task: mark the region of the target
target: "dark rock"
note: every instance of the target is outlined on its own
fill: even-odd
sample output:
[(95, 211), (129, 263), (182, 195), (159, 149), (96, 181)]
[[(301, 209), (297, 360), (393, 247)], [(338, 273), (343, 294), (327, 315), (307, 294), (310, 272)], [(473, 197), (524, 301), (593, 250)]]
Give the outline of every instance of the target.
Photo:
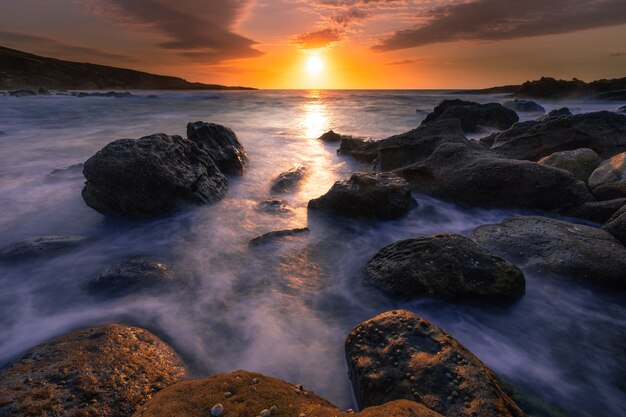
[(542, 217), (515, 216), (507, 218), (500, 224), (480, 226), (473, 233), (474, 239), (480, 244), (505, 259), (531, 271), (541, 273), (550, 273), (580, 281), (584, 281), (606, 287), (622, 289), (626, 288), (626, 248), (614, 237), (601, 229)]
[(336, 154), (347, 155), (351, 155), (354, 150), (362, 147), (366, 147), (376, 143), (376, 141), (358, 137), (342, 135), (339, 147)]
[(291, 237), (309, 233), (309, 227), (305, 227), (303, 228), (299, 228), (284, 230), (275, 231), (269, 232), (257, 237), (253, 238), (249, 243), (250, 247), (258, 246), (274, 242), (289, 237)]
[(34, 96), (38, 94), (36, 91), (32, 90), (17, 90), (13, 91), (10, 91), (9, 94), (10, 96), (15, 97), (21, 97)]
[(333, 131), (334, 130), (329, 130), (329, 131), (321, 135), (318, 139), (323, 141), (326, 142), (338, 142), (342, 140), (343, 135), (338, 134)]
[(380, 145), (377, 158), (374, 162), (376, 168), (381, 171), (389, 171), (409, 165), (417, 162), (421, 162), (431, 156), (437, 147), (444, 143), (459, 143), (471, 147), (477, 146), (466, 138), (461, 128), (460, 122), (456, 119), (445, 119), (435, 121), (408, 132), (385, 139), (380, 141)]
[(307, 168), (301, 165), (297, 165), (292, 168), (278, 175), (272, 182), (271, 191), (277, 193), (282, 193), (295, 191), (305, 177), (307, 173)]
[(187, 137), (210, 155), (213, 160), (223, 173), (229, 175), (243, 175), (247, 157), (246, 151), (234, 132), (228, 128), (217, 124), (201, 122), (187, 124)]
[(542, 158), (538, 162), (539, 164), (552, 166), (572, 173), (578, 179), (582, 181), (587, 181), (592, 172), (598, 167), (600, 160), (598, 156), (593, 150), (586, 148), (582, 148), (574, 150), (557, 152)]
[(161, 98), (157, 95), (151, 94), (152, 95), (147, 95), (146, 98), (149, 99), (156, 99)]
[(543, 210), (553, 210), (582, 204), (594, 200), (584, 183), (576, 180), (572, 174), (563, 170), (526, 161), (521, 161), (502, 158), (488, 151), (473, 149), (459, 143), (444, 143), (438, 147), (428, 159), (396, 171), (407, 180), (415, 190), (440, 198), (471, 206), (513, 208), (529, 208)]
[(402, 399), (414, 400), (445, 416), (466, 417), (524, 417), (525, 415), (505, 392), (496, 375), (465, 347), (438, 327), (409, 311), (399, 310), (381, 314), (355, 327), (346, 338), (345, 349), (350, 377), (357, 402), (362, 408)]
[(47, 178), (51, 180), (69, 180), (83, 178), (82, 172), (84, 167), (84, 163), (77, 163), (63, 168), (55, 169), (48, 174)]
[(503, 102), (503, 106), (517, 112), (530, 113), (539, 114), (543, 114), (546, 112), (544, 107), (533, 101), (529, 100), (519, 99)]
[[(223, 409), (223, 416), (232, 416), (251, 417), (261, 414), (262, 409), (279, 416), (342, 417), (356, 416), (367, 417), (443, 417), (416, 402), (406, 400), (390, 402), (381, 406), (365, 409), (358, 414), (342, 412), (334, 405), (299, 385), (292, 384), (256, 373), (239, 370), (228, 374), (221, 374), (198, 380), (180, 382), (161, 391), (141, 409), (133, 417), (167, 417), (171, 416), (186, 417), (211, 416), (211, 409), (214, 405), (221, 404)], [(231, 395), (225, 395), (226, 390)]]
[(376, 159), (380, 145), (380, 141), (365, 141), (362, 145), (355, 148), (350, 152), (350, 155), (360, 162), (371, 163)]
[(61, 254), (85, 243), (88, 239), (87, 237), (78, 235), (68, 236), (53, 236), (43, 236), (33, 237), (13, 244), (4, 248), (0, 249), (0, 260), (7, 261), (19, 261), (31, 258), (42, 257), (49, 257)]
[(102, 93), (98, 92), (94, 93), (90, 93), (89, 96), (94, 97), (99, 97), (120, 98), (126, 98), (135, 97), (134, 95), (129, 92), (124, 92), (108, 91), (110, 92)]
[(257, 209), (271, 214), (288, 215), (293, 215), (293, 210), (288, 204), (286, 200), (279, 198), (271, 198), (266, 200), (262, 201), (258, 204)]
[(49, 95), (51, 94), (49, 90), (43, 87), (39, 87), (37, 91), (38, 94), (41, 95)]
[(495, 134), (494, 142), (491, 149), (506, 158), (538, 161), (541, 158), (557, 152), (585, 148), (593, 149), (602, 158), (608, 158), (619, 152), (626, 151), (626, 116), (606, 111), (597, 112), (568, 116), (549, 118), (544, 121), (529, 121), (516, 124), (509, 130)]
[(126, 293), (144, 290), (149, 290), (153, 291), (160, 290), (176, 281), (172, 268), (166, 264), (157, 260), (146, 258), (134, 258), (112, 266), (100, 273), (96, 280), (90, 284), (90, 290), (98, 295), (125, 295)]
[(626, 106), (621, 106), (623, 107), (620, 107), (617, 111), (621, 113), (626, 113)]
[(589, 178), (588, 183), (594, 195), (600, 200), (608, 200), (622, 198), (626, 198), (626, 151), (614, 156), (600, 164), (593, 172)]
[(451, 119), (460, 119), (463, 131), (468, 132), (476, 132), (482, 127), (502, 130), (510, 128), (513, 124), (519, 121), (518, 115), (512, 110), (508, 109), (497, 103), (482, 104), (456, 99), (452, 100), (445, 100), (438, 105), (425, 119), (421, 125), (430, 123), (436, 120)]
[(165, 214), (173, 210), (181, 203), (211, 203), (223, 198), (227, 191), (227, 180), (217, 167), (209, 155), (193, 142), (178, 136), (170, 136), (163, 134), (156, 134), (138, 139), (121, 139), (110, 143), (88, 160), (85, 164), (83, 172), (87, 180), (82, 195), (87, 205), (105, 215), (119, 215), (131, 217), (145, 217)]
[(376, 287), (392, 295), (403, 298), (412, 298), (424, 295), (432, 295), (448, 298), (478, 297), (491, 299), (495, 301), (507, 301), (522, 296), (525, 290), (525, 280), (522, 271), (514, 265), (492, 254), (466, 237), (450, 234), (443, 234), (434, 236), (400, 241), (384, 247), (370, 260), (364, 270), (365, 280)]
[(346, 217), (365, 218), (374, 218), (384, 220), (401, 218), (418, 204), (411, 195), (411, 191), (407, 182), (395, 174), (391, 173), (355, 173), (347, 180), (336, 182), (326, 194), (318, 198), (309, 201), (308, 205), (309, 209), (330, 212)]
[(601, 100), (607, 100), (626, 101), (626, 89), (621, 89), (623, 90), (607, 91), (609, 92), (600, 93), (595, 96), (596, 99)]
[(71, 95), (76, 96), (81, 98), (84, 97), (89, 97), (90, 95), (89, 93), (85, 92), (80, 92), (76, 93), (71, 93)]
[(585, 203), (577, 207), (573, 207), (563, 211), (562, 214), (573, 217), (585, 219), (602, 224), (609, 220), (617, 210), (626, 205), (626, 198), (617, 199), (602, 201), (594, 201)]
[(603, 231), (604, 230), (612, 235), (620, 241), (626, 246), (626, 205), (625, 205), (615, 213), (607, 222), (603, 227)]
[(541, 79), (533, 81), (527, 81), (520, 86), (515, 95), (519, 97), (542, 98), (562, 98), (570, 96), (583, 95), (587, 95), (587, 84), (584, 82), (575, 78), (571, 81), (563, 80), (559, 80), (549, 77), (542, 77)]
[(567, 116), (573, 116), (573, 114), (568, 107), (564, 107), (563, 108), (557, 109), (551, 111), (547, 114), (537, 119), (540, 121), (544, 121), (551, 118), (555, 118)]
[(153, 334), (140, 328), (112, 324), (99, 327), (78, 330), (32, 349), (20, 360), (0, 370), (0, 416), (66, 416), (70, 417), (89, 416), (98, 417), (129, 416), (156, 392), (184, 378), (187, 373), (181, 359), (171, 348)]

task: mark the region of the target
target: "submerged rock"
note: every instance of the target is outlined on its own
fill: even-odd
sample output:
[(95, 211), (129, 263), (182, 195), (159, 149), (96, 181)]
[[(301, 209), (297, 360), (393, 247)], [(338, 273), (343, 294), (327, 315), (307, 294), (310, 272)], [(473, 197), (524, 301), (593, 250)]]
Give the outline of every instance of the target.
[(461, 344), (442, 330), (416, 314), (402, 309), (381, 314), (355, 327), (346, 338), (345, 349), (350, 378), (357, 402), (362, 408), (402, 399), (413, 400), (445, 416), (466, 417), (521, 417), (525, 415), (506, 393), (494, 373)]
[[(381, 406), (365, 409), (359, 414), (341, 412), (336, 406), (299, 385), (292, 384), (256, 373), (241, 370), (230, 373), (218, 375), (198, 380), (180, 382), (159, 392), (133, 417), (188, 417), (209, 416), (213, 407), (217, 404), (222, 405), (223, 416), (252, 417), (262, 415), (322, 417), (344, 417), (358, 415), (364, 417), (443, 417), (423, 406), (412, 401), (394, 401)], [(226, 397), (225, 390), (230, 394)]]
[(474, 230), (473, 237), (480, 244), (501, 257), (533, 272), (554, 274), (580, 281), (584, 281), (601, 286), (620, 289), (626, 288), (626, 248), (612, 235), (601, 229), (543, 217), (527, 216), (513, 216), (505, 219), (499, 224), (481, 226)]
[(8, 92), (10, 93), (8, 94), (13, 97), (21, 97), (34, 96), (38, 94), (37, 91), (31, 90), (16, 90)]
[(367, 282), (392, 295), (403, 298), (411, 298), (424, 295), (432, 295), (448, 298), (478, 297), (491, 299), (495, 301), (506, 301), (522, 296), (525, 290), (525, 280), (522, 271), (514, 265), (494, 255), (466, 237), (450, 234), (443, 234), (434, 236), (400, 241), (384, 247), (370, 260), (364, 270), (364, 277)]
[(163, 262), (148, 258), (135, 258), (109, 267), (100, 273), (96, 279), (90, 285), (90, 289), (95, 293), (99, 295), (123, 295), (129, 292), (144, 290), (150, 290), (154, 291), (162, 289), (175, 281), (175, 276), (170, 266)]
[(612, 235), (620, 241), (626, 246), (626, 203), (622, 208), (617, 211), (607, 222), (603, 227), (603, 231), (604, 230)]
[(543, 114), (546, 112), (544, 107), (535, 102), (531, 100), (519, 99), (503, 102), (503, 106), (514, 111), (526, 113)]
[(82, 192), (83, 198), (88, 206), (105, 215), (117, 215), (131, 217), (147, 217), (165, 214), (174, 210), (179, 204), (186, 203), (198, 204), (215, 202), (223, 198), (227, 191), (227, 180), (207, 153), (200, 148), (193, 142), (178, 136), (169, 136), (161, 133), (136, 139), (121, 139), (110, 143), (88, 160), (85, 164), (83, 172), (87, 181)]
[(271, 191), (277, 193), (282, 193), (294, 191), (298, 187), (300, 183), (305, 177), (307, 173), (307, 168), (301, 165), (297, 165), (287, 171), (283, 172), (276, 177), (272, 182)]
[(288, 203), (285, 199), (279, 198), (272, 198), (265, 200), (258, 203), (257, 210), (272, 214), (285, 215), (293, 215), (293, 208), (289, 207)]
[(269, 232), (257, 237), (253, 238), (248, 244), (253, 247), (271, 243), (285, 238), (305, 234), (310, 232), (308, 227), (303, 228), (299, 228), (284, 230), (275, 231)]
[(41, 236), (29, 238), (0, 249), (0, 260), (5, 261), (21, 261), (29, 258), (42, 257), (48, 257), (60, 254), (84, 244), (89, 238), (79, 235), (63, 236), (51, 235), (49, 236)]
[(495, 128), (501, 130), (507, 129), (520, 120), (515, 111), (508, 109), (497, 103), (482, 104), (458, 99), (453, 100), (444, 100), (428, 115), (422, 123), (422, 125), (438, 120), (449, 119), (456, 119), (460, 120), (463, 131), (468, 132), (477, 132), (481, 127), (488, 128)]
[(78, 163), (62, 168), (55, 169), (48, 174), (47, 178), (51, 180), (69, 180), (74, 179), (83, 178), (82, 172), (84, 167), (84, 163)]
[(598, 167), (600, 160), (598, 156), (593, 150), (586, 148), (582, 148), (574, 150), (557, 152), (542, 158), (538, 162), (539, 164), (552, 166), (572, 173), (578, 179), (582, 181), (587, 181), (592, 172)]
[(347, 180), (336, 182), (325, 195), (309, 201), (308, 205), (309, 209), (330, 212), (346, 217), (363, 218), (374, 218), (384, 220), (401, 218), (418, 204), (411, 195), (410, 187), (406, 181), (393, 173), (355, 173)]
[(243, 175), (244, 171), (244, 167), (247, 161), (247, 153), (234, 132), (228, 128), (217, 124), (198, 121), (187, 125), (187, 135), (188, 139), (194, 142), (202, 149), (208, 153), (218, 167), (224, 174), (231, 175)]
[(66, 416), (70, 417), (89, 416), (98, 417), (129, 416), (157, 391), (186, 377), (186, 370), (180, 357), (166, 344), (153, 334), (140, 328), (114, 324), (78, 330), (33, 348), (22, 359), (3, 368), (0, 372), (0, 416)]
[(603, 162), (594, 170), (589, 178), (588, 184), (591, 188), (593, 194), (600, 200), (608, 200), (620, 198), (626, 198), (626, 151), (614, 156)]

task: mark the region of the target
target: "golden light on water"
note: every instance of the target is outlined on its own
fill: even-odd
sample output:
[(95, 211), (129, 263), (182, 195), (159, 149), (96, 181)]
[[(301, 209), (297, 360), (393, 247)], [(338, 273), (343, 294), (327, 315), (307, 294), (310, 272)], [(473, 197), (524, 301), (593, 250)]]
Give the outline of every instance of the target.
[(320, 92), (315, 90), (309, 92), (309, 101), (303, 105), (302, 118), (301, 117), (302, 134), (304, 138), (311, 139), (317, 138), (328, 130), (329, 130), (330, 120), (328, 107), (322, 100), (322, 96)]

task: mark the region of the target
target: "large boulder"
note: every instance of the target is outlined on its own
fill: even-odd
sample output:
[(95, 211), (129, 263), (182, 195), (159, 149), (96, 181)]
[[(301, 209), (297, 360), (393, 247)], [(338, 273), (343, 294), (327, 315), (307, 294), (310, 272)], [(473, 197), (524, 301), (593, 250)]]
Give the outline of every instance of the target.
[(587, 202), (575, 207), (570, 208), (562, 211), (562, 214), (569, 216), (590, 220), (596, 223), (602, 224), (606, 222), (621, 208), (626, 205), (626, 198), (622, 198), (610, 200)]
[(89, 416), (96, 417), (129, 416), (156, 392), (184, 378), (187, 372), (180, 357), (166, 344), (153, 334), (140, 328), (113, 324), (79, 330), (33, 348), (20, 360), (0, 370), (0, 416), (57, 416), (78, 417)]
[(306, 176), (307, 172), (307, 168), (301, 165), (297, 165), (292, 168), (284, 172), (280, 173), (277, 177), (272, 180), (271, 191), (275, 193), (281, 193), (293, 191), (297, 188)]
[(616, 212), (607, 222), (603, 227), (603, 231), (604, 230), (612, 235), (626, 245), (626, 204), (621, 209)]
[(546, 112), (544, 107), (535, 102), (531, 100), (519, 99), (514, 99), (503, 103), (503, 106), (507, 108), (517, 112), (537, 114), (543, 114)]
[(347, 180), (336, 182), (325, 195), (309, 201), (308, 206), (311, 209), (339, 214), (345, 217), (370, 218), (385, 220), (401, 218), (418, 204), (411, 195), (409, 184), (403, 179), (394, 173), (355, 173)]
[(591, 149), (583, 148), (574, 150), (557, 152), (542, 158), (537, 162), (543, 165), (547, 165), (562, 169), (572, 173), (578, 179), (582, 181), (587, 181), (592, 172), (597, 168), (600, 162), (599, 156)]
[(589, 148), (596, 152), (601, 158), (608, 158), (619, 152), (626, 150), (626, 116), (607, 111), (559, 117), (550, 117), (543, 121), (530, 121), (518, 123), (506, 131), (494, 134), (491, 149), (506, 158), (538, 161), (537, 160), (557, 152), (582, 148)]
[(108, 144), (85, 163), (83, 173), (87, 180), (82, 192), (83, 198), (88, 206), (105, 215), (115, 215), (131, 217), (147, 217), (165, 214), (173, 210), (181, 203), (211, 203), (223, 198), (227, 191), (227, 179), (217, 167), (210, 156), (193, 142), (178, 136), (170, 136), (163, 134), (156, 134), (136, 139), (121, 139)]
[(350, 377), (357, 402), (362, 408), (386, 403), (393, 400), (404, 399), (416, 401), (445, 416), (466, 417), (521, 417), (525, 415), (503, 389), (494, 373), (461, 344), (442, 330), (416, 314), (403, 310), (383, 313), (355, 327), (346, 338), (345, 349)]
[(444, 143), (437, 148), (430, 157), (421, 162), (407, 166), (396, 171), (410, 183), (414, 190), (448, 200), (471, 206), (513, 208), (529, 208), (543, 210), (552, 210), (578, 205), (594, 200), (584, 183), (577, 180), (571, 173), (555, 168), (527, 161), (521, 161), (502, 158), (487, 151), (474, 149), (459, 143)]
[(208, 153), (218, 167), (224, 174), (231, 175), (243, 175), (244, 171), (244, 167), (247, 161), (247, 153), (234, 132), (230, 129), (219, 124), (209, 123), (199, 121), (187, 124), (187, 135), (188, 139), (194, 142), (202, 149)]
[(394, 401), (384, 405), (367, 409), (358, 414), (342, 412), (334, 405), (300, 385), (296, 385), (260, 374), (241, 370), (230, 373), (221, 374), (198, 380), (180, 382), (159, 392), (133, 417), (162, 417), (235, 416), (240, 417), (271, 416), (288, 416), (345, 417), (358, 415), (364, 417), (443, 417), (423, 406), (412, 401)]
[(102, 271), (94, 281), (90, 283), (90, 289), (94, 294), (111, 296), (122, 295), (132, 292), (149, 290), (154, 291), (160, 290), (172, 284), (176, 281), (174, 273), (169, 265), (156, 259), (138, 257), (130, 259), (126, 261), (111, 266)]
[(378, 149), (378, 154), (374, 163), (377, 170), (384, 171), (389, 171), (409, 165), (413, 163), (420, 162), (428, 158), (435, 150), (439, 146), (444, 143), (457, 143), (465, 145), (469, 147), (476, 145), (468, 140), (463, 133), (460, 122), (456, 119), (446, 119), (442, 120), (437, 120), (419, 127), (411, 131), (382, 140)]
[(499, 224), (481, 226), (474, 230), (473, 237), (480, 244), (496, 254), (521, 267), (533, 272), (554, 274), (580, 281), (585, 281), (597, 285), (620, 289), (626, 288), (626, 248), (614, 237), (602, 229), (543, 217), (529, 216), (513, 216), (505, 219)]
[(78, 235), (63, 236), (53, 235), (48, 236), (39, 236), (26, 239), (0, 249), (0, 260), (5, 261), (19, 261), (31, 258), (54, 256), (75, 248), (85, 243), (88, 239), (87, 237)]
[(600, 200), (608, 200), (620, 198), (626, 198), (626, 152), (622, 152), (601, 163), (592, 173), (589, 178), (588, 183), (594, 195)]
[(404, 240), (390, 244), (379, 251), (368, 263), (364, 270), (364, 277), (367, 282), (389, 294), (403, 298), (412, 298), (423, 295), (432, 295), (448, 298), (486, 298), (496, 301), (505, 301), (522, 296), (525, 290), (525, 280), (522, 271), (514, 265), (492, 254), (469, 239), (459, 235), (443, 234), (430, 237)]
[(463, 131), (468, 132), (475, 132), (480, 130), (480, 128), (495, 128), (501, 130), (507, 129), (520, 120), (515, 111), (506, 108), (500, 104), (496, 103), (483, 104), (455, 99), (452, 100), (444, 100), (426, 117), (422, 124), (430, 123), (436, 120), (451, 119), (456, 119), (460, 120)]

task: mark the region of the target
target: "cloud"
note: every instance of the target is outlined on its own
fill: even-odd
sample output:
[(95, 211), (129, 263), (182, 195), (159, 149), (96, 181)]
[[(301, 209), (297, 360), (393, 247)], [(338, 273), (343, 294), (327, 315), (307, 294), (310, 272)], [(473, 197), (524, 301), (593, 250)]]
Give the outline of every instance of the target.
[(403, 65), (415, 63), (424, 61), (424, 59), (422, 58), (418, 58), (414, 59), (408, 59), (400, 60), (389, 62), (385, 65)]
[(350, 9), (336, 15), (332, 17), (332, 20), (339, 25), (345, 27), (357, 21), (365, 19), (372, 15), (370, 13), (362, 10), (356, 9)]
[(626, 52), (617, 52), (615, 53), (610, 53), (609, 56), (611, 58), (619, 58), (626, 57)]
[(181, 56), (207, 63), (216, 63), (226, 60), (259, 56), (263, 53), (252, 47), (257, 42), (234, 32), (234, 28), (251, 4), (253, 0), (178, 0), (174, 2), (167, 0), (90, 0), (87, 7), (89, 11), (113, 18), (124, 23), (154, 30), (170, 39), (159, 44), (161, 48), (175, 51)]
[(297, 36), (295, 41), (302, 49), (315, 49), (329, 46), (332, 43), (340, 41), (342, 37), (342, 32), (336, 29), (326, 28)]
[(450, 5), (436, 8), (427, 13), (420, 13), (420, 17), (427, 18), (426, 23), (415, 28), (397, 31), (374, 47), (378, 51), (386, 51), (418, 47), (441, 42), (451, 42), (463, 40), (497, 41), (536, 36), (559, 34), (618, 25), (626, 23), (626, 1), (622, 0), (528, 0), (524, 1), (486, 0), (478, 0), (473, 2)]
[(111, 53), (94, 48), (79, 46), (65, 43), (54, 39), (8, 31), (0, 31), (0, 44), (7, 45), (11, 45), (12, 47), (27, 51), (35, 51), (40, 54), (48, 54), (56, 58), (61, 57), (67, 59), (108, 59), (118, 61), (125, 61), (129, 62), (136, 61), (131, 57), (124, 55)]

